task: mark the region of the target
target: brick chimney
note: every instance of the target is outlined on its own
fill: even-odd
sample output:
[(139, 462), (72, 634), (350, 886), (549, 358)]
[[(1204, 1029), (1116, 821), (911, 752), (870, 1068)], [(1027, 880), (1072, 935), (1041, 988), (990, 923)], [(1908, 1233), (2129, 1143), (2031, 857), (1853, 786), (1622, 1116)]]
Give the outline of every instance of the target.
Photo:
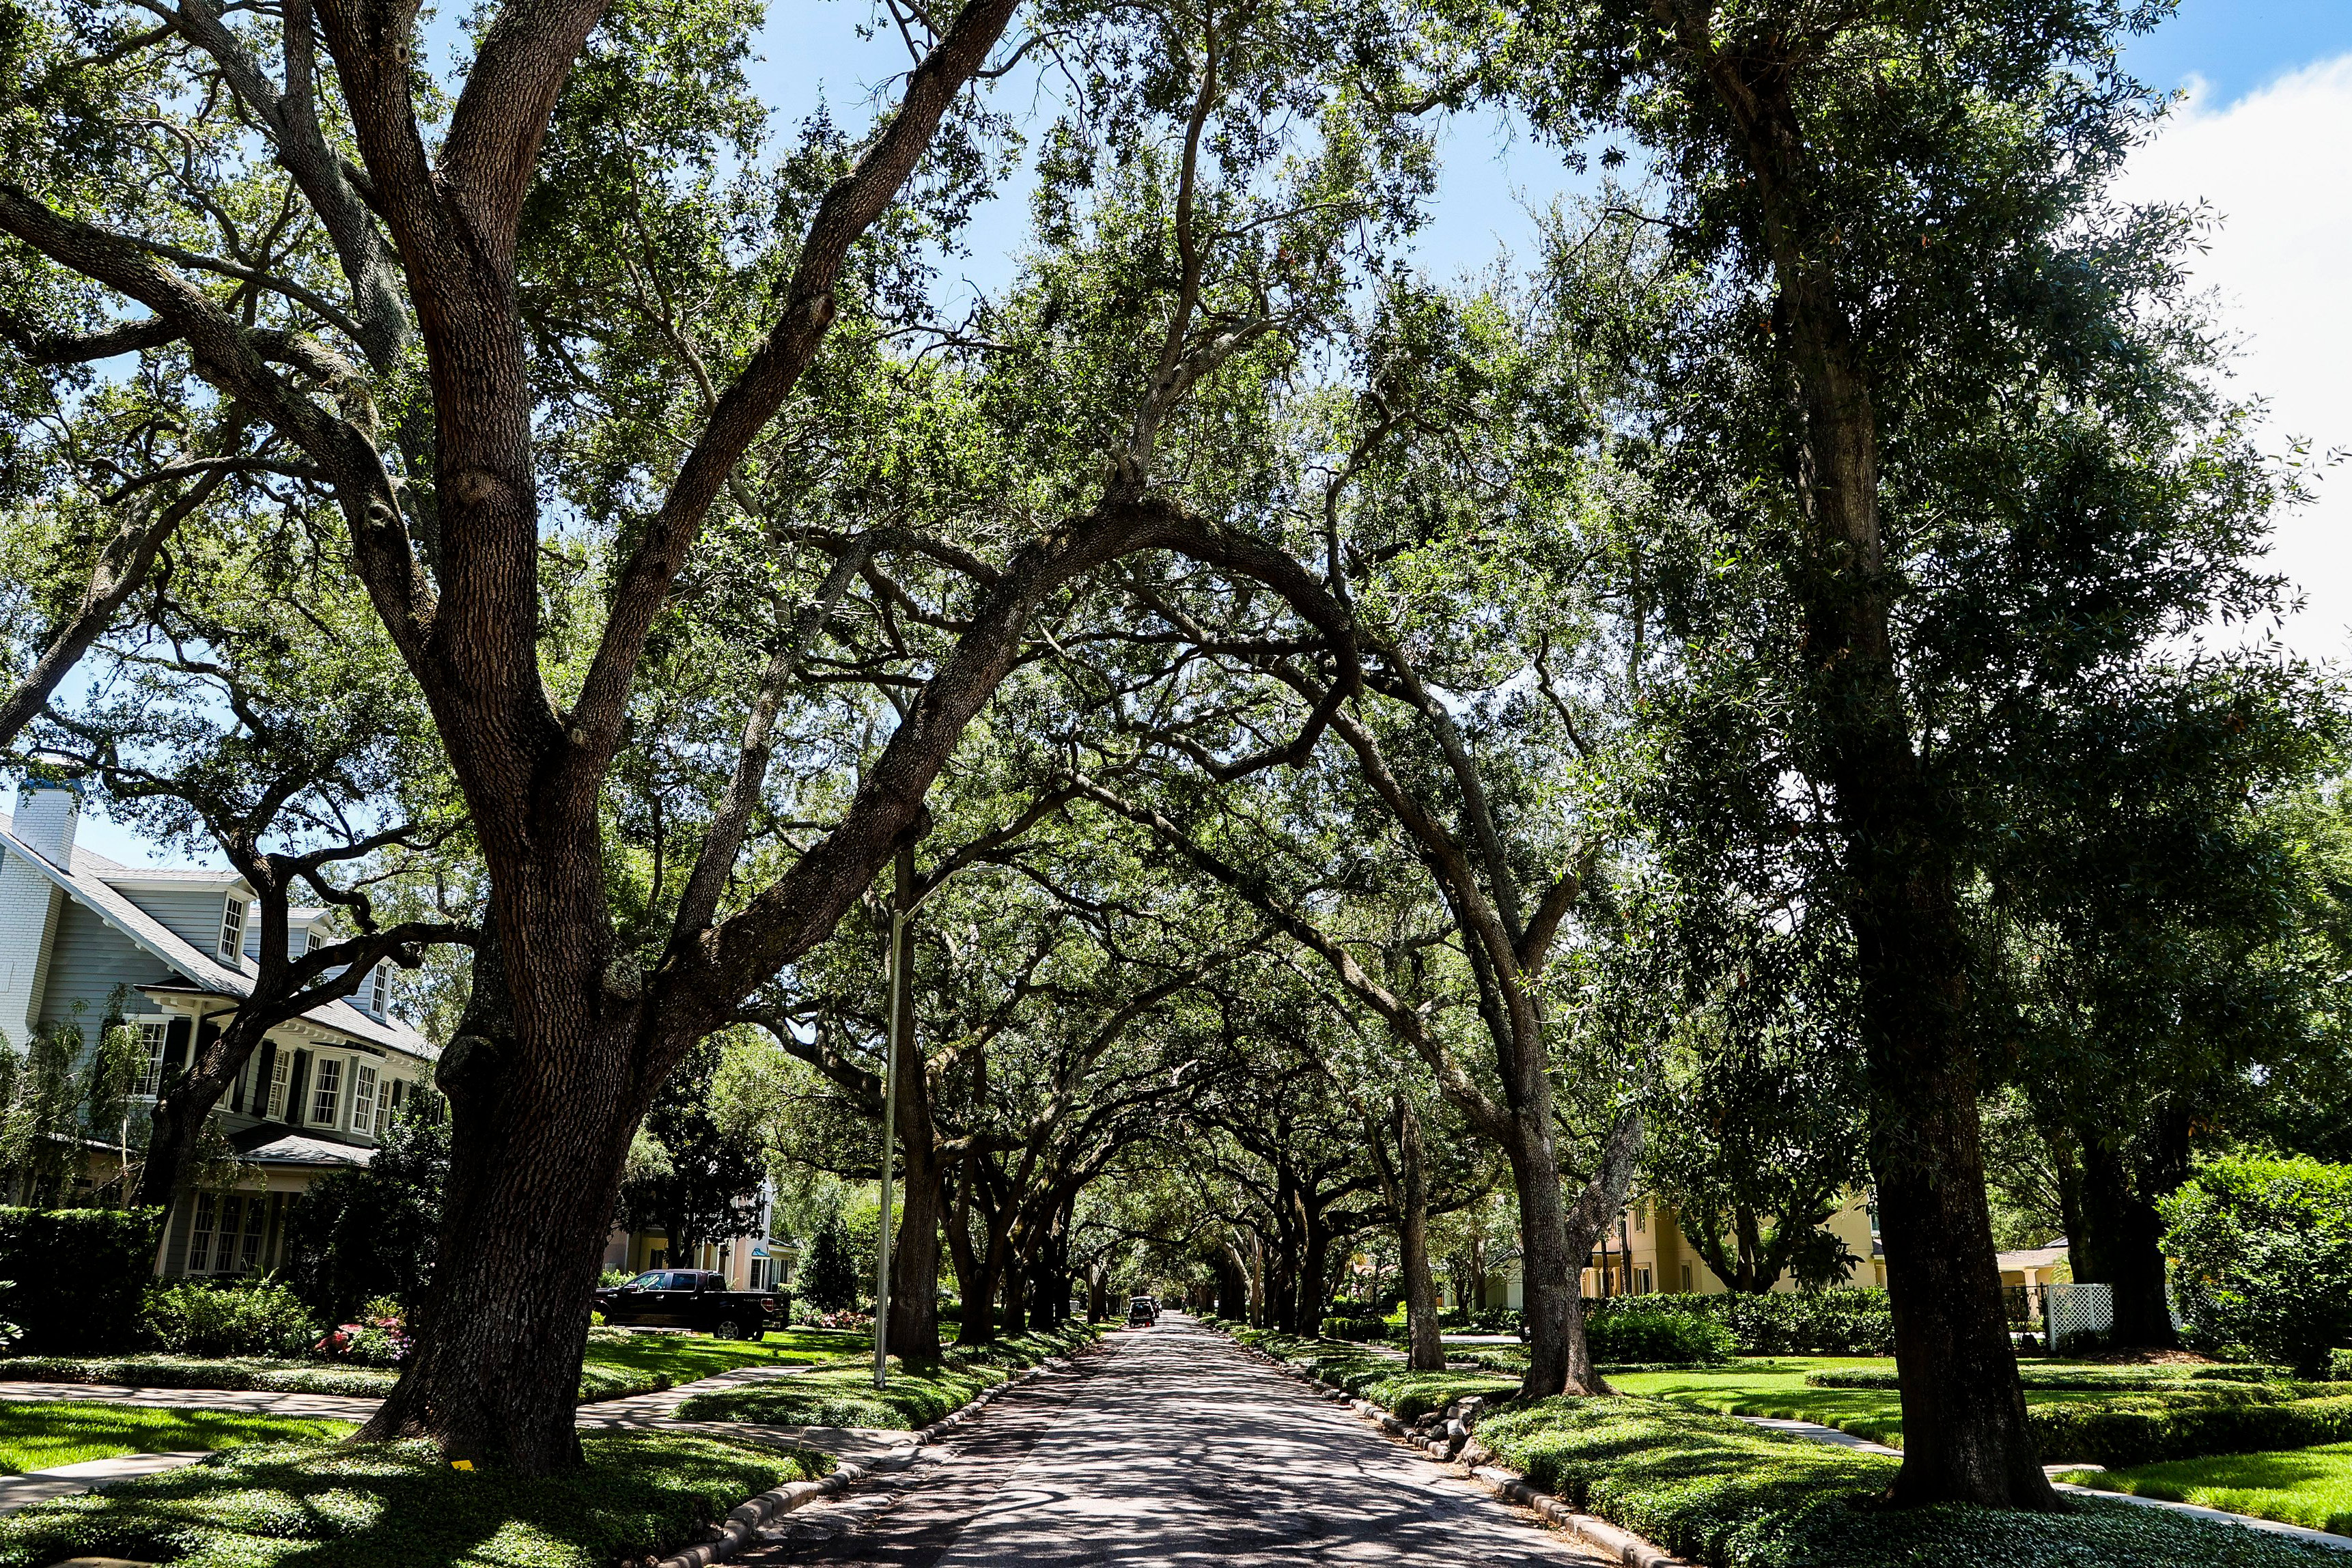
[(61, 870), (71, 871), (70, 859), (78, 828), (79, 811), (79, 791), (71, 785), (28, 778), (20, 784), (13, 824), (14, 835), (20, 842), (42, 854)]

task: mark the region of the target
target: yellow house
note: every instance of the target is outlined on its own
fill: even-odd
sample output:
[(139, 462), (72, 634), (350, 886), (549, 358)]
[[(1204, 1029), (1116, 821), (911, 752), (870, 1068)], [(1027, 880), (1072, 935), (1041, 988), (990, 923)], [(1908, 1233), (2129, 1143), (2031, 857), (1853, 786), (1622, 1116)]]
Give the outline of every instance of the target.
[[(1724, 1293), (1731, 1288), (1707, 1265), (1687, 1238), (1671, 1204), (1639, 1196), (1628, 1205), (1591, 1256), (1580, 1277), (1580, 1293), (1588, 1300), (1609, 1296), (1666, 1293)], [(1853, 1260), (1841, 1284), (1882, 1288), (1885, 1282), (1884, 1256), (1867, 1194), (1854, 1194), (1822, 1227), (1841, 1238)], [(1514, 1257), (1488, 1272), (1470, 1307), (1522, 1308), (1523, 1298), (1518, 1259)], [(1771, 1289), (1787, 1293), (1798, 1288), (1785, 1274)], [(1459, 1307), (1450, 1285), (1445, 1289), (1444, 1309)]]

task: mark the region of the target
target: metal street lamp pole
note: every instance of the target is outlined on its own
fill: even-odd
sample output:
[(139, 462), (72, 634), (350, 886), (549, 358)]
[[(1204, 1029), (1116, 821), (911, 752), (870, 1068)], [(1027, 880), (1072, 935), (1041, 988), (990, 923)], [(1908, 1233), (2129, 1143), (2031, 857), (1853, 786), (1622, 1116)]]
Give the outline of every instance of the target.
[(875, 1322), (874, 1387), (886, 1387), (892, 1234), (891, 1216), (896, 1103), (904, 975), (903, 933), (907, 916), (903, 910), (893, 910), (891, 928), (885, 1084), (885, 1112), (880, 1166), (880, 1218)]

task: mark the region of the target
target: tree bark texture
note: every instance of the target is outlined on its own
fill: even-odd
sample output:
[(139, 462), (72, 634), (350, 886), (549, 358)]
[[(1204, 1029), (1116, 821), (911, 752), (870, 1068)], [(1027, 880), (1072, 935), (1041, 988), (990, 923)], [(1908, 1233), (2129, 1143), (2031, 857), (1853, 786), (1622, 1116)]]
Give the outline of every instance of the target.
[(1420, 1118), (1410, 1103), (1399, 1100), (1402, 1209), (1400, 1219), (1400, 1251), (1405, 1289), (1408, 1326), (1408, 1368), (1415, 1372), (1442, 1372), (1444, 1367), (1437, 1289), (1428, 1253), (1428, 1203), (1424, 1151)]
[[(2159, 1162), (2136, 1160), (2105, 1136), (2082, 1138), (2081, 1193), (2083, 1236), (2069, 1241), (2077, 1281), (2108, 1284), (2114, 1296), (2116, 1344), (2137, 1348), (2179, 1349), (2179, 1338), (2170, 1316), (2162, 1240), (2165, 1224), (2146, 1187), (2152, 1184), (2144, 1167)], [(2168, 1191), (2186, 1177), (2185, 1137), (2178, 1173), (2162, 1190)]]
[(899, 1135), (903, 1198), (892, 1257), (892, 1296), (887, 1337), (891, 1350), (908, 1363), (936, 1363), (941, 1355), (938, 1298), (946, 1174), (932, 1115), (926, 1057), (919, 1039), (912, 979), (916, 952), (914, 843), (910, 837), (898, 851), (894, 902), (904, 917), (898, 923), (892, 973), (903, 977), (896, 998), (898, 1064), (896, 1116)]

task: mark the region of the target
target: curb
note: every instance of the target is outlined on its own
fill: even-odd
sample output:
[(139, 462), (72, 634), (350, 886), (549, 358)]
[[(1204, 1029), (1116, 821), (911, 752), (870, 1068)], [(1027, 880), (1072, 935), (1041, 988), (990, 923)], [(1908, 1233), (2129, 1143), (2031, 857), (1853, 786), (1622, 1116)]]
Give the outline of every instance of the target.
[(1508, 1501), (1529, 1509), (1548, 1522), (1602, 1551), (1627, 1568), (1696, 1568), (1646, 1539), (1600, 1518), (1573, 1510), (1562, 1500), (1531, 1485), (1520, 1474), (1491, 1463), (1473, 1465), (1467, 1457), (1468, 1430), (1460, 1420), (1449, 1420), (1434, 1437), (1417, 1431), (1389, 1412), (1227, 1336), (1235, 1348), (1317, 1391), (1327, 1398), (1349, 1407), (1356, 1415), (1386, 1434), (1423, 1450), (1439, 1462), (1454, 1464), (1486, 1490)]
[(738, 1556), (764, 1525), (813, 1501), (839, 1494), (871, 1476), (905, 1469), (913, 1463), (918, 1449), (936, 1442), (982, 1410), (999, 1394), (1046, 1372), (1068, 1367), (1068, 1358), (1056, 1356), (1036, 1363), (981, 1392), (971, 1401), (911, 1435), (908, 1451), (861, 1463), (845, 1461), (821, 1479), (791, 1483), (753, 1497), (731, 1510), (719, 1525), (719, 1538), (693, 1544), (660, 1560), (656, 1568), (710, 1568)]

